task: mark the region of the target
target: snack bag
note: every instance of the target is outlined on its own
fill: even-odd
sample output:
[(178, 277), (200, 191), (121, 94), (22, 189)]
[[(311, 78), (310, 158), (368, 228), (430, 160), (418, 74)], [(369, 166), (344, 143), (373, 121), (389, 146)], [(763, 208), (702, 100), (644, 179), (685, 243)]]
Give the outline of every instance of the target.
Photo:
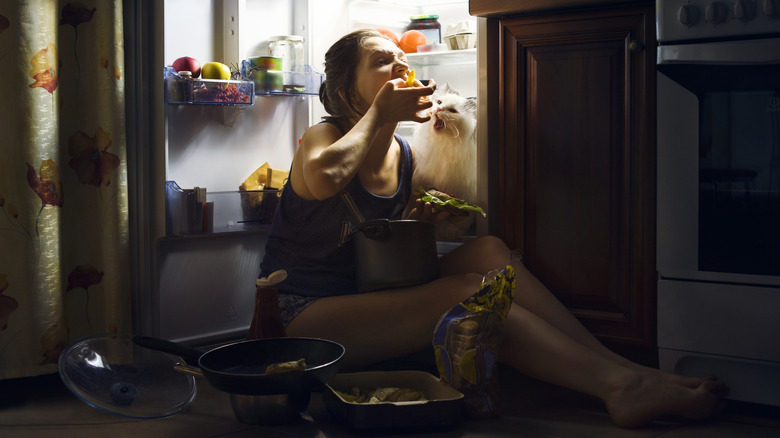
[(509, 264), (505, 269), (493, 272), (484, 278), (479, 291), (453, 308), (440, 319), (435, 329), (433, 341), (437, 366), (441, 379), (463, 393), (466, 411), (471, 418), (487, 418), (499, 416), (497, 377), (496, 351), (501, 340), (500, 326), (507, 315), (513, 299), (515, 284), (513, 268)]

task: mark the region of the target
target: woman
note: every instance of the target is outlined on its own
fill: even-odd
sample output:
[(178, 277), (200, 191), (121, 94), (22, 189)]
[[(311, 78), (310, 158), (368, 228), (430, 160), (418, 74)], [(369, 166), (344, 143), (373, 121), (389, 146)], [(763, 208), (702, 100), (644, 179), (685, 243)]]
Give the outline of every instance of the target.
[[(343, 368), (353, 368), (413, 353), (431, 345), (434, 328), (441, 315), (478, 290), (484, 274), (508, 264), (512, 251), (499, 239), (489, 236), (479, 237), (441, 257), (441, 278), (419, 286), (357, 294), (354, 277), (355, 263), (349, 247), (338, 246), (346, 225), (354, 221), (339, 195), (342, 190), (350, 193), (366, 219), (400, 217), (409, 198), (412, 167), (411, 149), (404, 139), (393, 134), (399, 121), (426, 121), (429, 117), (418, 115), (432, 104), (423, 98), (432, 94), (434, 86), (405, 86), (409, 68), (404, 53), (389, 39), (374, 31), (357, 31), (343, 37), (330, 48), (325, 57), (326, 78), (319, 95), (331, 117), (307, 130), (293, 159), (289, 181), (285, 187), (269, 237), (261, 275), (266, 276), (278, 269), (288, 270), (288, 279), (278, 286), (283, 320), (289, 336), (320, 337), (335, 340), (347, 348)], [(715, 413), (722, 403), (718, 394), (726, 389), (711, 378), (688, 378), (637, 365), (608, 350), (526, 269), (518, 258), (511, 258), (516, 277), (515, 300), (504, 324), (504, 340), (498, 353), (501, 361), (534, 378), (590, 394), (603, 400), (614, 423), (627, 427), (637, 427), (665, 414), (676, 414), (699, 420)], [(448, 214), (425, 204), (412, 211), (413, 218), (434, 222), (448, 219)]]

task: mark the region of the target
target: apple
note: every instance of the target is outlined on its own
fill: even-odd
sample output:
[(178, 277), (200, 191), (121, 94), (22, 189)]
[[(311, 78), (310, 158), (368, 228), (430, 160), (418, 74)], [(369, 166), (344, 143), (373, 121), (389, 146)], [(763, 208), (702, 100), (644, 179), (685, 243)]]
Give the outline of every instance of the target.
[(207, 62), (202, 66), (201, 73), (203, 79), (230, 80), (232, 76), (230, 68), (226, 65), (222, 63), (218, 62)]
[(201, 73), (201, 65), (199, 61), (191, 57), (186, 56), (178, 58), (174, 61), (172, 65), (173, 69), (178, 72), (183, 71), (190, 71), (193, 78), (198, 78)]

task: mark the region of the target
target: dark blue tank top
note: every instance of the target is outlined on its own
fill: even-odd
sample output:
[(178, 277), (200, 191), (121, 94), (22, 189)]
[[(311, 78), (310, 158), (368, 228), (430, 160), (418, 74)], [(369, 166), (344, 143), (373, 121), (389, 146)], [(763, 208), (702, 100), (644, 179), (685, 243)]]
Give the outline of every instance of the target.
[[(357, 293), (354, 252), (351, 240), (339, 247), (343, 227), (347, 222), (353, 230), (357, 223), (339, 195), (321, 201), (300, 199), (288, 182), (284, 187), (270, 230), (261, 267), (261, 277), (282, 269), (287, 270), (288, 278), (277, 286), (277, 292), (316, 297)], [(401, 146), (401, 163), (399, 185), (395, 194), (389, 197), (378, 196), (365, 190), (356, 174), (345, 189), (351, 196), (366, 220), (381, 218), (396, 219), (400, 218), (411, 194), (412, 153), (408, 142), (397, 134), (395, 137)]]

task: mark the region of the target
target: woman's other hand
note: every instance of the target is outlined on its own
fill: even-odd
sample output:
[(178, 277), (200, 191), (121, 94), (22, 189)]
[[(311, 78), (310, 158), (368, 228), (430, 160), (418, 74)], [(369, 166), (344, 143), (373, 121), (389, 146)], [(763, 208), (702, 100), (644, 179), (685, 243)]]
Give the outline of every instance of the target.
[(459, 214), (455, 214), (445, 210), (438, 209), (429, 202), (424, 202), (420, 199), (416, 199), (416, 205), (408, 214), (407, 219), (418, 220), (431, 223), (435, 225), (441, 223), (448, 221), (451, 222), (457, 222), (469, 216), (467, 215)]

